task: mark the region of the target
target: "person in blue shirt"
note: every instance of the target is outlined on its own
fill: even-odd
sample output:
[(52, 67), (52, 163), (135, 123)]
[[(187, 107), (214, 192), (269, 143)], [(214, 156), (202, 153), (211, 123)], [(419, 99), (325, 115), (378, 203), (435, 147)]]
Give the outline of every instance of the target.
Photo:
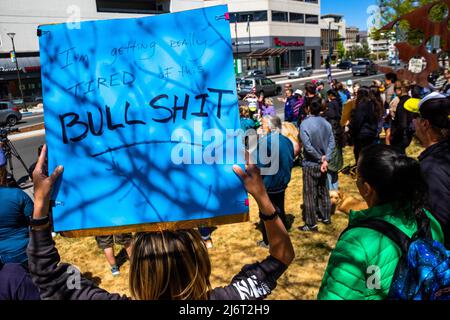
[(257, 128), (257, 124), (254, 120), (250, 118), (250, 111), (248, 106), (241, 106), (239, 107), (240, 117), (240, 126), (244, 133), (248, 130)]
[(0, 142), (0, 167), (2, 167), (6, 166), (7, 162), (5, 154), (3, 148), (3, 144), (4, 143)]
[[(277, 116), (265, 116), (262, 121), (262, 129), (265, 134), (258, 140), (257, 153), (253, 153), (253, 158), (256, 159), (255, 163), (262, 169), (270, 169), (266, 173), (262, 170), (263, 183), (270, 199), (274, 206), (279, 209), (279, 215), (286, 228), (289, 229), (285, 213), (285, 191), (291, 179), (291, 172), (294, 162), (294, 146), (290, 139), (281, 134), (282, 126), (281, 119)], [(260, 221), (260, 227), (263, 239), (257, 243), (260, 246), (267, 247), (269, 243), (263, 221)]]
[(285, 119), (283, 119), (287, 122), (297, 122), (298, 115), (297, 114), (297, 118), (294, 113), (294, 107), (297, 103), (298, 102), (298, 98), (293, 94), (293, 90), (291, 89), (287, 89), (286, 92), (286, 98), (284, 115), (285, 113)]
[(349, 97), (350, 93), (345, 89), (343, 83), (338, 83), (337, 85), (337, 89), (340, 99), (342, 105), (345, 105), (349, 99)]
[(4, 166), (0, 168), (0, 252), (0, 262), (4, 264), (9, 263), (18, 263), (27, 264), (27, 259), (26, 248), (27, 248), (29, 237), (28, 223), (33, 211), (33, 201), (26, 193), (19, 189), (7, 187), (6, 168)]
[(306, 225), (299, 227), (300, 231), (318, 231), (317, 221), (321, 221), (325, 224), (331, 224), (331, 205), (328, 188), (327, 177), (328, 163), (331, 159), (332, 154), (335, 147), (335, 141), (331, 124), (324, 118), (320, 116), (322, 105), (322, 98), (316, 97), (311, 100), (306, 107), (308, 114), (307, 118), (301, 123), (300, 130), (300, 136), (303, 147), (303, 159), (302, 163), (303, 179), (303, 219)]

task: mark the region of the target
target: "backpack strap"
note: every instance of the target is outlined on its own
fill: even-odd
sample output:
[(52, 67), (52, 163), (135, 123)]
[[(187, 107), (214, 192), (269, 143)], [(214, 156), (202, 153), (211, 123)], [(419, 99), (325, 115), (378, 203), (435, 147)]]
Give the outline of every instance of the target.
[(367, 219), (359, 221), (353, 225), (348, 227), (341, 233), (341, 237), (346, 231), (356, 228), (368, 228), (376, 231), (386, 236), (392, 240), (401, 249), (403, 256), (407, 255), (408, 250), (411, 239), (403, 232), (395, 226), (383, 220), (370, 218), (371, 219)]

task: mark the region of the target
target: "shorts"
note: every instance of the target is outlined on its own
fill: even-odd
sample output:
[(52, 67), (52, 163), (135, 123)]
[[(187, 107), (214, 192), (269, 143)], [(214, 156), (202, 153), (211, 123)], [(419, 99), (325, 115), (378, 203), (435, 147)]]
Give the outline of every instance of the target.
[(132, 234), (130, 233), (123, 233), (125, 234), (121, 234), (102, 236), (97, 236), (95, 237), (97, 244), (99, 248), (104, 250), (105, 249), (113, 247), (114, 243), (124, 246), (130, 244), (132, 240)]

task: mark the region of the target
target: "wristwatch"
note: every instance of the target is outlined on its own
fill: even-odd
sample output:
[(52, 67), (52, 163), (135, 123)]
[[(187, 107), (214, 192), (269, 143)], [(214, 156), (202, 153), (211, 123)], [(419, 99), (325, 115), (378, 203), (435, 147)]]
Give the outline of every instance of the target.
[(264, 221), (271, 221), (275, 219), (279, 214), (280, 213), (279, 208), (275, 206), (275, 212), (271, 215), (270, 216), (262, 214), (260, 211), (259, 215), (260, 219)]
[(47, 216), (40, 218), (36, 219), (32, 218), (30, 220), (30, 226), (32, 227), (36, 227), (43, 226), (49, 223), (50, 221), (48, 214)]

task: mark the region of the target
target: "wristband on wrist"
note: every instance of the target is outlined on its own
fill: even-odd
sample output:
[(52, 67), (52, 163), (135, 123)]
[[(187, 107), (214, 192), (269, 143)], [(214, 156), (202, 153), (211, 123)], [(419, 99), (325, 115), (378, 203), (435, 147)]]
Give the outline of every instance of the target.
[(259, 215), (260, 219), (264, 221), (271, 221), (275, 219), (279, 214), (280, 213), (279, 208), (275, 206), (275, 212), (271, 215), (270, 216), (262, 214), (260, 211)]
[(35, 218), (30, 219), (30, 226), (32, 227), (36, 227), (43, 226), (49, 223), (50, 221), (48, 214), (47, 216), (41, 218), (33, 219)]

